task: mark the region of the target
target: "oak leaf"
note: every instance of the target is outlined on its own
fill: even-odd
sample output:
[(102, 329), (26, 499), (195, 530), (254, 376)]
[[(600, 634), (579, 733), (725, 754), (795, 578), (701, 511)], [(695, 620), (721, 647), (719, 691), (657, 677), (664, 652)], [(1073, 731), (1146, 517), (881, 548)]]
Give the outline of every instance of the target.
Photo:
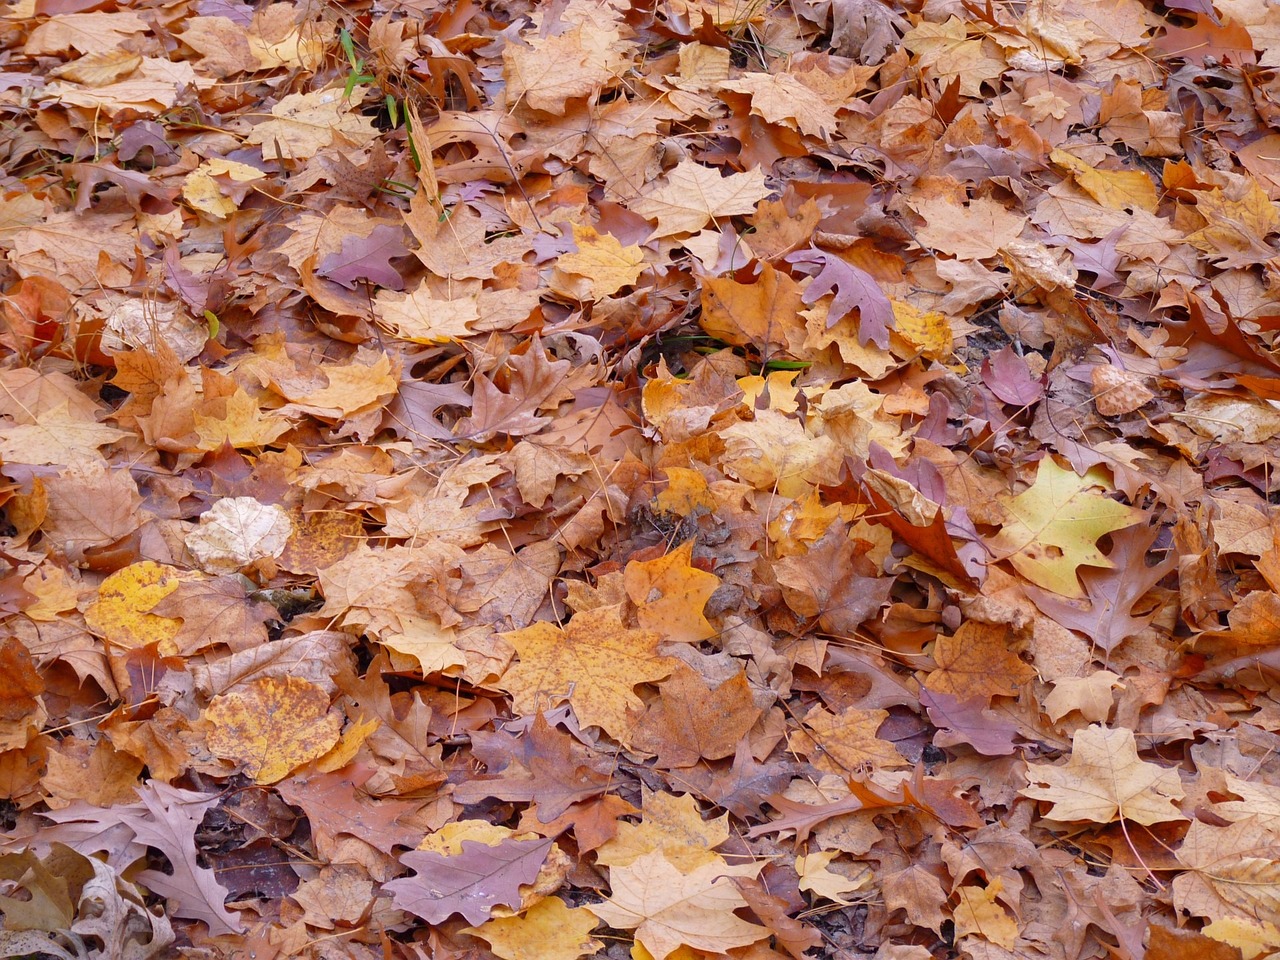
[(550, 422), (551, 417), (541, 414), (542, 409), (553, 408), (573, 395), (565, 387), (572, 364), (567, 360), (549, 360), (539, 338), (534, 336), (527, 352), (511, 357), (504, 388), (497, 385), (494, 380), (482, 375), (475, 379), (471, 416), (459, 421), (455, 428), (455, 436), (481, 443), (500, 433), (515, 436), (537, 433)]
[(849, 263), (832, 253), (815, 248), (794, 251), (786, 257), (787, 262), (795, 264), (820, 264), (821, 268), (806, 288), (803, 295), (804, 302), (813, 305), (829, 292), (834, 294), (827, 313), (826, 326), (830, 329), (854, 311), (858, 310), (858, 343), (864, 346), (872, 344), (884, 351), (889, 345), (889, 331), (896, 324), (892, 304), (873, 277), (862, 269)]
[(264, 677), (248, 684), (242, 689), (214, 698), (205, 712), (205, 718), (215, 728), (208, 738), (209, 749), (217, 756), (243, 763), (248, 774), (261, 784), (277, 783), (297, 767), (321, 756), (337, 743), (341, 724), (338, 714), (330, 712), (329, 696), (319, 687), (305, 680), (290, 676), (284, 678)]
[(545, 706), (569, 700), (582, 726), (598, 726), (620, 743), (628, 743), (642, 702), (633, 692), (636, 685), (667, 677), (677, 661), (656, 654), (662, 636), (652, 631), (626, 628), (622, 623), (617, 605), (578, 613), (564, 629), (544, 621), (501, 636), (517, 650), (518, 662), (509, 667), (497, 685), (511, 694), (515, 711), (522, 715), (532, 715)]
[(1099, 723), (1075, 732), (1069, 762), (1064, 766), (1029, 764), (1026, 775), (1030, 785), (1021, 791), (1023, 795), (1053, 803), (1047, 817), (1062, 821), (1083, 820), (1106, 824), (1118, 819), (1125, 819), (1145, 825), (1186, 819), (1173, 802), (1185, 795), (1177, 771), (1139, 760), (1133, 731), (1126, 728), (1109, 729)]
[(610, 900), (592, 906), (592, 912), (614, 928), (635, 930), (636, 940), (658, 960), (663, 960), (682, 946), (717, 953), (752, 944), (770, 935), (767, 929), (739, 918), (733, 911), (748, 905), (729, 879), (734, 876), (755, 876), (759, 865), (728, 866), (722, 862), (705, 863), (687, 872), (680, 871), (658, 850), (640, 856), (626, 866), (610, 867)]
[(505, 840), (494, 846), (471, 840), (461, 841), (461, 854), (449, 855), (417, 850), (403, 854), (400, 861), (417, 872), (415, 876), (397, 879), (384, 884), (383, 889), (391, 893), (398, 907), (432, 924), (439, 924), (456, 912), (473, 925), (488, 920), (496, 906), (519, 906), (521, 902), (520, 886), (533, 883), (552, 846), (552, 839)]
[(1124, 505), (1093, 491), (1101, 481), (1093, 470), (1085, 478), (1058, 466), (1052, 457), (1046, 456), (1039, 464), (1036, 480), (1030, 488), (1015, 497), (1003, 497), (1007, 515), (1000, 533), (988, 542), (1001, 558), (1008, 559), (1019, 572), (1037, 585), (1065, 597), (1074, 598), (1083, 595), (1076, 572), (1080, 566), (1113, 567), (1113, 563), (1095, 546), (1100, 537), (1140, 522), (1146, 516), (1140, 509)]
[(155, 893), (170, 898), (172, 914), (181, 917), (191, 917), (205, 921), (212, 936), (240, 932), (243, 928), (236, 916), (227, 910), (224, 903), (229, 891), (218, 882), (214, 871), (198, 863), (195, 833), (207, 811), (222, 801), (221, 793), (205, 794), (173, 787), (151, 780), (137, 791), (142, 809), (119, 808), (119, 819), (133, 831), (138, 842), (157, 848), (167, 857), (173, 869), (172, 875), (153, 869), (140, 872), (135, 878)]

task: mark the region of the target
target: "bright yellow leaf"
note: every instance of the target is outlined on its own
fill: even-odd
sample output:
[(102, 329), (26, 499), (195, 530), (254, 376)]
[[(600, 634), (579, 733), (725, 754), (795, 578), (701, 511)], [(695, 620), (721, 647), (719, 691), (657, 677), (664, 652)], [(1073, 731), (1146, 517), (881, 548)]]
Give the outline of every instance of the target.
[(98, 599), (84, 612), (87, 625), (111, 646), (130, 649), (158, 642), (160, 654), (168, 656), (179, 652), (172, 640), (182, 626), (182, 620), (152, 614), (148, 612), (178, 587), (181, 574), (176, 568), (150, 561), (141, 561), (123, 568), (110, 576), (99, 586)]
[(322, 688), (298, 677), (263, 677), (234, 692), (214, 698), (203, 717), (214, 727), (208, 738), (208, 747), (217, 756), (242, 763), (247, 774), (260, 784), (271, 784), (282, 780), (298, 767), (324, 755), (338, 742), (342, 720), (330, 708), (329, 696)]
[(643, 703), (633, 692), (637, 684), (664, 678), (671, 673), (674, 661), (656, 654), (661, 635), (650, 630), (628, 629), (622, 624), (617, 606), (608, 606), (577, 613), (564, 629), (542, 620), (518, 631), (501, 634), (517, 651), (520, 660), (508, 669), (497, 686), (512, 694), (515, 712), (528, 717), (544, 707), (569, 700), (582, 726), (598, 726), (619, 742), (626, 744)]
[(1103, 206), (1116, 210), (1137, 209), (1154, 213), (1159, 205), (1155, 186), (1148, 174), (1142, 171), (1113, 171), (1096, 169), (1084, 161), (1060, 149), (1054, 149), (1049, 156), (1052, 161), (1070, 171), (1081, 188)]
[(494, 954), (504, 960), (574, 960), (598, 952), (604, 945), (588, 935), (600, 923), (599, 919), (586, 908), (569, 908), (560, 898), (551, 896), (537, 902), (521, 916), (490, 920), (478, 927), (464, 927), (462, 932), (484, 939)]
[(1094, 470), (1082, 478), (1070, 470), (1059, 467), (1051, 456), (1040, 460), (1035, 484), (1016, 497), (1004, 498), (1007, 516), (1001, 532), (988, 543), (1000, 558), (1009, 560), (1020, 573), (1037, 585), (1066, 597), (1079, 597), (1083, 594), (1077, 576), (1077, 568), (1083, 565), (1110, 568), (1115, 565), (1096, 547), (1097, 541), (1104, 535), (1140, 522), (1146, 515), (1139, 508), (1123, 505), (1096, 492), (1094, 488), (1103, 482)]

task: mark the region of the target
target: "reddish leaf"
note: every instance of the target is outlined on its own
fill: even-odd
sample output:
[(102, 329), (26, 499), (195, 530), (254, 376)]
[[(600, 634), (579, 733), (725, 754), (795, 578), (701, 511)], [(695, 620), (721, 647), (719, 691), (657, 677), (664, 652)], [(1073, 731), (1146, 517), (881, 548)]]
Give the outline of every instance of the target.
[(889, 331), (895, 323), (891, 304), (874, 279), (869, 274), (826, 251), (811, 248), (790, 253), (785, 259), (792, 264), (822, 264), (821, 268), (804, 292), (804, 302), (813, 304), (826, 294), (834, 291), (835, 295), (829, 309), (826, 325), (833, 326), (854, 309), (859, 311), (858, 337), (862, 344), (873, 343), (882, 349), (889, 347)]
[(469, 840), (461, 841), (461, 855), (449, 856), (427, 851), (412, 851), (401, 856), (401, 862), (416, 871), (416, 875), (387, 882), (383, 888), (392, 893), (396, 906), (432, 924), (439, 924), (456, 912), (474, 926), (490, 918), (492, 909), (498, 905), (518, 907), (521, 901), (520, 886), (534, 882), (552, 845), (552, 839), (534, 840), (505, 840), (495, 846)]
[(407, 256), (409, 252), (403, 242), (404, 235), (402, 227), (379, 223), (366, 237), (351, 236), (344, 239), (340, 252), (325, 255), (315, 273), (353, 290), (360, 279), (396, 291), (403, 290), (404, 282), (398, 271), (390, 263), (391, 259)]

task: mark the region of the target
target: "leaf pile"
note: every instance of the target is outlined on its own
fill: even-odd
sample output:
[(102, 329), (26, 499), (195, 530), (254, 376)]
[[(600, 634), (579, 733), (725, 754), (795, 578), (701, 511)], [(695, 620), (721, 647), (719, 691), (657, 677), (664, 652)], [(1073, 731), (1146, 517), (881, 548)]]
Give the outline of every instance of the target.
[(3, 17), (0, 353), (0, 956), (421, 958), (1045, 958), (1265, 957), (1280, 952), (1280, 522), (1278, 518), (1280, 281), (1280, 28), (1262, 0), (1036, 0), (1023, 4), (883, 0), (242, 3), (231, 0), (18, 0)]

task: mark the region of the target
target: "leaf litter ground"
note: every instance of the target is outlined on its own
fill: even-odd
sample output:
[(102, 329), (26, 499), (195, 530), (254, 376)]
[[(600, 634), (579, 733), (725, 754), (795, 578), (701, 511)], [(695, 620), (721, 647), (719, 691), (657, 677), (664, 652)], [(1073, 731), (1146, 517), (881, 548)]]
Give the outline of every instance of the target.
[(1258, 958), (1280, 952), (1280, 526), (1273, 503), (1280, 401), (1276, 19), (1261, 0), (1038, 0), (1025, 4), (858, 0), (277, 3), (20, 0), (3, 15), (0, 387), (0, 795), (4, 796), (0, 954), (61, 957), (670, 958)]

